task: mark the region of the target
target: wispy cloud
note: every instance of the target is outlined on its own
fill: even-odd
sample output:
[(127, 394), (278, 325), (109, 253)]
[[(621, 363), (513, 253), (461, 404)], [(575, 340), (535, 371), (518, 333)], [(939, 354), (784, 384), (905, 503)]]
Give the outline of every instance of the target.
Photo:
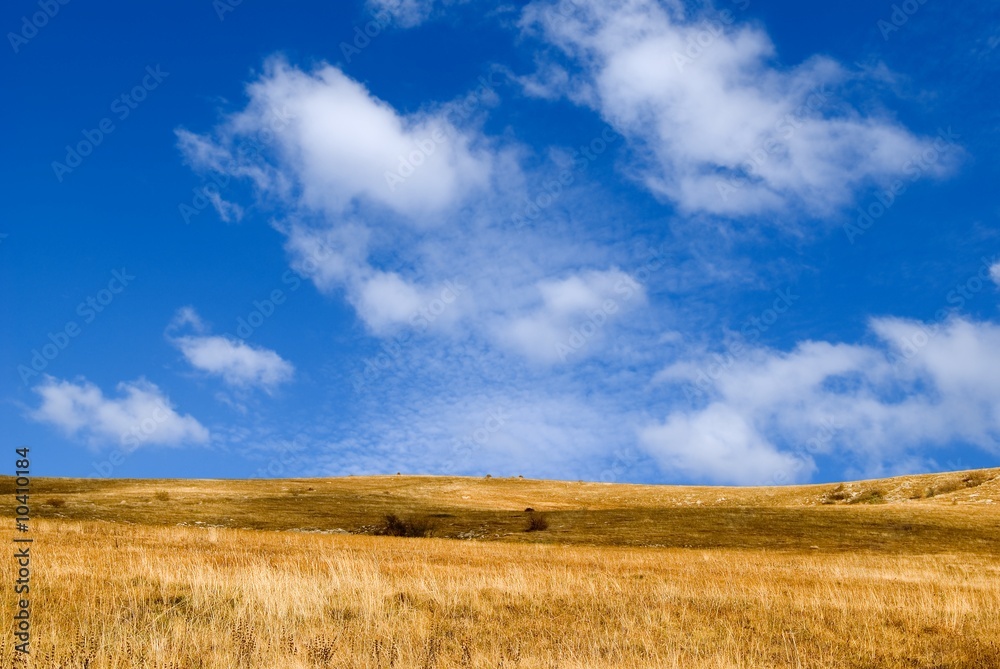
[(461, 4), (470, 0), (368, 0), (368, 4), (374, 12), (387, 12), (400, 27), (411, 28), (426, 22), (438, 10), (445, 6)]

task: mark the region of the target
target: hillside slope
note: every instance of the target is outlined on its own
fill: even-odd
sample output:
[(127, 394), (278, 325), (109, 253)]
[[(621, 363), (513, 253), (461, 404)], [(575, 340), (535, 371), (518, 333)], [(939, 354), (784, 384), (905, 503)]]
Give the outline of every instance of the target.
[[(35, 479), (33, 513), (37, 517), (120, 522), (134, 524), (362, 534), (377, 534), (389, 513), (428, 526), (432, 537), (522, 542), (706, 548), (710, 547), (889, 551), (898, 552), (997, 551), (1000, 541), (1000, 468), (833, 484), (775, 487), (660, 486), (488, 478), (393, 476), (304, 479), (217, 480)], [(543, 514), (549, 525), (544, 531), (525, 532), (529, 507)], [(10, 492), (12, 479), (0, 478), (0, 492)]]

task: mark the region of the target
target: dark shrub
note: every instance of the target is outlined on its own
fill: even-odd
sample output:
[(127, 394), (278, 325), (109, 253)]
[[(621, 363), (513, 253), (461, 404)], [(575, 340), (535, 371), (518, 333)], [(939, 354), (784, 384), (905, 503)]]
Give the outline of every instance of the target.
[(528, 524), (525, 530), (526, 532), (543, 531), (549, 529), (549, 524), (547, 518), (541, 512), (531, 512), (529, 517)]
[(383, 536), (412, 537), (425, 537), (430, 535), (433, 529), (432, 523), (429, 518), (419, 517), (404, 519), (395, 514), (386, 514), (383, 525), (374, 533)]

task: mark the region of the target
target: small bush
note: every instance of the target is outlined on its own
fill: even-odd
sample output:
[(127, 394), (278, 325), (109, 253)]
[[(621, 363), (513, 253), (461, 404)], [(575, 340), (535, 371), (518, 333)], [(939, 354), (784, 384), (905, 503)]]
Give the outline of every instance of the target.
[(408, 526), (410, 530), (409, 536), (422, 537), (426, 537), (432, 534), (434, 527), (434, 523), (431, 519), (424, 517), (420, 517), (416, 518), (410, 519)]
[(991, 478), (982, 472), (973, 472), (963, 477), (962, 481), (966, 488), (977, 487), (990, 479)]
[(942, 494), (956, 491), (965, 487), (964, 483), (959, 480), (951, 480), (940, 484), (937, 486), (938, 494)]
[(925, 489), (924, 496), (929, 498), (937, 495), (944, 494), (967, 488), (977, 487), (989, 479), (983, 474), (979, 472), (974, 472), (963, 477), (940, 482)]
[(385, 518), (384, 524), (377, 533), (378, 534), (390, 536), (405, 536), (407, 529), (406, 523), (400, 518), (394, 514), (388, 514)]
[(159, 491), (154, 494), (155, 499), (162, 501), (169, 501), (170, 497), (169, 493), (165, 491)]
[(46, 500), (45, 504), (54, 508), (60, 508), (65, 506), (65, 500), (58, 498), (51, 498)]
[(425, 537), (430, 535), (433, 529), (432, 521), (428, 518), (422, 517), (417, 517), (408, 519), (404, 519), (395, 514), (386, 514), (383, 525), (374, 533), (381, 536), (414, 537)]
[(880, 504), (886, 502), (884, 492), (877, 489), (867, 489), (850, 498), (847, 502), (849, 504)]
[(543, 531), (549, 529), (549, 524), (547, 518), (541, 512), (531, 512), (528, 520), (528, 524), (525, 530), (526, 532)]
[(836, 502), (845, 500), (848, 496), (843, 484), (839, 484), (838, 486), (824, 494), (821, 500), (821, 504), (833, 504)]

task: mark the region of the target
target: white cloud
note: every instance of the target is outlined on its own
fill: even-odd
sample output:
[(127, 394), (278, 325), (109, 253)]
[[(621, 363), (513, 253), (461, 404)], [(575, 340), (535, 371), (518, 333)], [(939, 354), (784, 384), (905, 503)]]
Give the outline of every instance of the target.
[(267, 388), (292, 380), (294, 367), (272, 350), (247, 344), (241, 341), (221, 336), (183, 336), (172, 340), (190, 364), (197, 369), (219, 376), (228, 384), (241, 387), (256, 386)]
[(435, 4), (434, 0), (368, 0), (368, 4), (375, 13), (388, 12), (392, 19), (402, 27), (412, 27), (424, 22), (430, 16)]
[(291, 259), (292, 265), (300, 274), (309, 278), (321, 291), (330, 292), (345, 284), (356, 284), (358, 277), (370, 270), (366, 260), (370, 243), (371, 231), (362, 223), (344, 222), (335, 226), (323, 227), (309, 227), (295, 224), (286, 226), (283, 230), (287, 237), (285, 249)]
[(645, 289), (628, 275), (616, 269), (605, 271), (588, 271), (560, 280), (543, 280), (536, 284), (540, 303), (523, 315), (512, 318), (500, 333), (500, 341), (531, 358), (546, 362), (565, 361), (596, 337), (610, 319), (645, 300)]
[(392, 323), (405, 321), (418, 311), (424, 301), (418, 290), (411, 284), (405, 281), (397, 273), (377, 273), (360, 285), (359, 310), (365, 319), (374, 329), (379, 330)]
[(1000, 454), (1000, 326), (954, 318), (938, 325), (893, 318), (880, 318), (870, 323), (877, 342), (866, 346), (806, 341), (787, 354), (765, 349), (748, 349), (725, 369), (711, 369), (707, 359), (674, 364), (660, 374), (658, 379), (701, 387), (702, 407), (672, 411), (663, 423), (648, 426), (640, 435), (649, 453), (667, 469), (716, 482), (763, 483), (801, 480), (812, 470), (814, 454), (848, 455), (871, 475), (897, 471), (894, 462), (912, 466), (914, 456), (963, 442)]
[(294, 367), (275, 352), (265, 348), (256, 347), (227, 337), (213, 336), (204, 337), (186, 336), (172, 340), (193, 368), (222, 377), (223, 381), (234, 386), (261, 386), (266, 388), (290, 381), (295, 371)]
[(222, 198), (218, 192), (207, 192), (206, 195), (209, 201), (218, 214), (222, 221), (227, 222), (239, 221), (242, 219), (244, 212), (242, 207), (235, 203), (230, 202)]
[(76, 383), (47, 376), (34, 390), (42, 397), (42, 405), (29, 415), (35, 420), (55, 425), (70, 435), (80, 434), (93, 443), (109, 442), (116, 443), (126, 450), (132, 450), (144, 444), (179, 445), (187, 443), (203, 443), (209, 440), (209, 431), (191, 416), (178, 414), (171, 406), (168, 398), (153, 384), (142, 379), (117, 384), (118, 398), (105, 397), (100, 388), (84, 380)]
[(989, 271), (991, 279), (1000, 287), (1000, 262), (997, 262), (990, 267)]
[[(436, 328), (453, 324), (463, 313), (457, 302), (463, 288), (448, 280), (419, 282), (403, 276), (399, 273), (380, 270), (361, 260), (367, 252), (370, 233), (364, 226), (348, 224), (330, 228), (293, 226), (286, 229), (287, 239), (285, 247), (292, 259), (292, 266), (302, 275), (311, 279), (320, 290), (329, 293), (343, 287), (345, 297), (371, 332), (377, 335), (388, 335), (403, 327), (416, 325), (427, 326), (431, 319)], [(432, 319), (424, 317), (429, 309), (434, 311)]]
[(168, 329), (168, 340), (181, 351), (188, 363), (197, 369), (220, 377), (229, 385), (240, 387), (259, 387), (267, 389), (291, 380), (294, 374), (294, 366), (272, 350), (252, 345), (227, 336), (193, 335), (173, 336), (169, 334), (179, 328), (189, 325), (198, 333), (207, 332), (207, 327), (192, 307), (184, 307), (177, 312)]
[(815, 56), (790, 69), (775, 65), (775, 47), (761, 28), (735, 22), (735, 10), (690, 16), (679, 1), (661, 4), (653, 0), (582, 0), (571, 3), (536, 2), (526, 8), (521, 24), (559, 47), (584, 70), (576, 77), (566, 77), (553, 65), (542, 66), (541, 77), (529, 90), (545, 97), (560, 93), (596, 109), (608, 123), (629, 138), (643, 163), (634, 172), (653, 192), (675, 202), (684, 211), (738, 216), (793, 209), (820, 215), (850, 201), (859, 188), (896, 179), (944, 174), (957, 152), (924, 161), (919, 158), (933, 143), (915, 136), (888, 117), (860, 114), (835, 94), (852, 76), (828, 57)]
[[(451, 119), (466, 119), (447, 104), (434, 111), (401, 114), (333, 66), (322, 65), (308, 74), (275, 57), (266, 63), (263, 75), (247, 87), (249, 101), (243, 110), (228, 117), (211, 135), (198, 135), (179, 129), (179, 147), (193, 166), (251, 180), (264, 198), (275, 200), (283, 212), (275, 226), (287, 236), (286, 247), (293, 266), (325, 292), (341, 290), (373, 333), (383, 334), (411, 320), (444, 289), (445, 276), (421, 281), (399, 272), (378, 268), (372, 257), (388, 250), (397, 254), (403, 245), (438, 233), (448, 239), (455, 231), (444, 229), (444, 222), (458, 218), (458, 209), (493, 181), (496, 162), (516, 171), (516, 165), (490, 148), (492, 143), (478, 133), (457, 127)], [(443, 323), (457, 317), (454, 309)], [(409, 255), (422, 249), (409, 248)]]
[(715, 483), (754, 485), (765, 483), (780, 483), (801, 479), (813, 470), (814, 466), (810, 458), (780, 451), (762, 437), (741, 413), (723, 404), (712, 404), (700, 412), (672, 414), (663, 424), (647, 427), (640, 432), (640, 439), (659, 462), (663, 469), (688, 480), (700, 480)]
[(430, 18), (439, 5), (443, 6), (461, 4), (469, 0), (368, 0), (367, 4), (376, 16), (385, 11), (391, 16), (391, 20), (402, 28), (412, 28), (425, 22)]
[[(360, 204), (377, 205), (395, 213), (426, 220), (452, 207), (488, 183), (491, 168), (489, 152), (473, 146), (477, 138), (456, 128), (443, 114), (421, 113), (402, 115), (338, 69), (324, 63), (308, 74), (277, 57), (266, 62), (263, 75), (247, 87), (250, 102), (242, 112), (230, 116), (212, 138), (178, 130), (179, 146), (191, 165), (252, 179), (263, 192), (282, 197), (294, 196), (311, 209), (339, 215)], [(243, 158), (237, 149), (241, 142), (256, 143), (258, 150), (273, 151), (276, 166)]]
[(188, 327), (192, 328), (195, 332), (201, 333), (207, 331), (207, 327), (192, 306), (185, 306), (178, 310), (168, 326), (168, 331), (172, 331), (183, 328)]

